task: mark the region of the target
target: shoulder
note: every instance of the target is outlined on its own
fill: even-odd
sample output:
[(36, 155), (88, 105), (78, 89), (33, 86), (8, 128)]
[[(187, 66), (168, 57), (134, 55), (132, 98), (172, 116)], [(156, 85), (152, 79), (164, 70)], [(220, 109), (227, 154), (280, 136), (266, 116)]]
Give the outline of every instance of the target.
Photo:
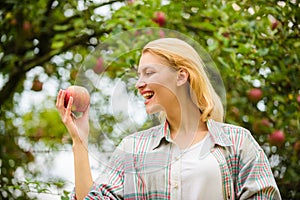
[(231, 140), (240, 139), (252, 139), (253, 137), (250, 131), (247, 129), (241, 126), (236, 125), (227, 123), (217, 122), (213, 122), (216, 123), (221, 129), (223, 134), (226, 134)]
[(215, 124), (213, 125), (219, 127), (222, 131), (224, 133), (228, 135), (235, 134), (251, 134), (249, 130), (241, 126), (236, 125), (223, 122), (219, 122), (213, 121), (211, 123)]
[(251, 152), (255, 151), (259, 151), (262, 149), (261, 148), (249, 130), (241, 126), (226, 123), (218, 122), (213, 121), (213, 126), (217, 127), (218, 133), (218, 137), (224, 138), (229, 140), (231, 144), (230, 147), (233, 151), (237, 152), (246, 151), (251, 151)]
[(125, 139), (149, 139), (149, 138), (161, 136), (162, 133), (163, 135), (163, 124), (160, 124), (144, 130), (138, 131), (129, 135), (124, 138)]
[(143, 147), (143, 151), (144, 149), (145, 151), (149, 149), (154, 145), (158, 143), (164, 136), (164, 125), (162, 124), (155, 126), (144, 130), (138, 131), (127, 136), (123, 138), (123, 139), (120, 145), (119, 144), (119, 148), (126, 149), (130, 151), (133, 149), (131, 148), (139, 149), (139, 147)]
[(252, 134), (249, 130), (243, 127), (236, 125), (231, 124), (227, 124), (225, 123), (223, 127), (224, 132), (226, 133), (235, 144), (240, 146), (241, 145), (243, 144), (248, 146), (249, 145), (250, 145), (256, 148), (260, 148)]
[(247, 129), (241, 126), (235, 125), (234, 124), (222, 123), (222, 127), (223, 133), (227, 134), (231, 139), (245, 139), (243, 138), (247, 137), (245, 138), (252, 137), (252, 136), (251, 132)]

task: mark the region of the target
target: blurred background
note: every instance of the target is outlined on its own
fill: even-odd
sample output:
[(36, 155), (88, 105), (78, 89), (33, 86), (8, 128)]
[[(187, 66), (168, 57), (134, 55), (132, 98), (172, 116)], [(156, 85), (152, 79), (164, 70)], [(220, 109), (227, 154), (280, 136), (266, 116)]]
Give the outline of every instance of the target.
[[(79, 83), (82, 67), (88, 56), (97, 50), (97, 46), (121, 39), (113, 36), (123, 32), (150, 27), (160, 28), (157, 37), (166, 37), (166, 30), (174, 30), (193, 38), (210, 54), (222, 77), (226, 92), (226, 122), (242, 126), (250, 130), (267, 154), (283, 199), (300, 199), (300, 63), (300, 4), (299, 0), (281, 1), (258, 1), (202, 0), (189, 1), (153, 0), (149, 1), (129, 0), (125, 1), (81, 0), (23, 0), (1, 0), (0, 5), (0, 173), (0, 199), (67, 199), (74, 186), (72, 147), (70, 138), (61, 121), (55, 106), (56, 97), (58, 90)], [(111, 53), (129, 52), (106, 65), (103, 58), (99, 55), (89, 66), (93, 73), (98, 75), (100, 86), (91, 91), (91, 103), (93, 107), (90, 139), (94, 152), (110, 153), (122, 137), (130, 132), (148, 127), (157, 122), (153, 119), (146, 119), (145, 115), (141, 114), (135, 124), (131, 121), (129, 125), (119, 111), (110, 112), (112, 103), (115, 107), (119, 104), (111, 101), (111, 95), (123, 99), (115, 91), (116, 86), (130, 92), (124, 98), (134, 99), (136, 92), (133, 88), (135, 72), (140, 51), (130, 52), (130, 45), (123, 44), (124, 49), (105, 50)], [(102, 166), (104, 159), (100, 163), (96, 153), (90, 157), (95, 177)], [(157, 33), (149, 31), (143, 36), (151, 38)], [(131, 35), (132, 40), (142, 32)], [(136, 106), (142, 109), (141, 104)]]

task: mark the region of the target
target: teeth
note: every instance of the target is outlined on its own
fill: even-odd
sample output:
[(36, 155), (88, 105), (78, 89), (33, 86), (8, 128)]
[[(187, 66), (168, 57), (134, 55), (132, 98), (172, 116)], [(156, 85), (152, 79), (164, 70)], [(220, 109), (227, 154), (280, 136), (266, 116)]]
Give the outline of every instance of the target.
[(144, 93), (143, 96), (143, 97), (147, 99), (151, 98), (154, 94), (154, 92), (146, 92), (148, 93)]

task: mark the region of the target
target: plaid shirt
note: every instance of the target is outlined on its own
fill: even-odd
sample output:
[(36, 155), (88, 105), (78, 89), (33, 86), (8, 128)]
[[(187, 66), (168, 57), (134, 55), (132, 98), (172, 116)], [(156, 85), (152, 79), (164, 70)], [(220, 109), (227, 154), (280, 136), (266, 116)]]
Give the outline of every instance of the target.
[[(94, 183), (89, 193), (85, 198), (86, 200), (97, 199), (177, 199), (176, 192), (176, 186), (171, 175), (172, 167), (174, 156), (171, 151), (174, 144), (170, 141), (170, 134), (168, 124), (166, 121), (164, 124), (125, 137), (115, 151), (105, 169)], [(281, 199), (280, 195), (267, 158), (263, 151), (249, 131), (241, 127), (208, 120), (207, 124), (210, 136), (209, 142), (205, 145), (207, 150), (211, 152), (215, 157), (219, 164), (222, 176), (223, 194), (224, 199), (233, 200), (237, 199), (276, 200)], [(76, 199), (73, 191), (71, 199)]]

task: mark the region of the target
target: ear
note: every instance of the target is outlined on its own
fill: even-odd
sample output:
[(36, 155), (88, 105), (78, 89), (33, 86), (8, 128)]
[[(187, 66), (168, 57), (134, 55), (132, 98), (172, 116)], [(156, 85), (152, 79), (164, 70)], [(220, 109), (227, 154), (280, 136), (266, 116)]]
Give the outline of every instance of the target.
[(189, 74), (187, 70), (182, 68), (180, 68), (178, 72), (177, 70), (177, 86), (179, 86), (183, 85), (187, 82), (189, 78)]

